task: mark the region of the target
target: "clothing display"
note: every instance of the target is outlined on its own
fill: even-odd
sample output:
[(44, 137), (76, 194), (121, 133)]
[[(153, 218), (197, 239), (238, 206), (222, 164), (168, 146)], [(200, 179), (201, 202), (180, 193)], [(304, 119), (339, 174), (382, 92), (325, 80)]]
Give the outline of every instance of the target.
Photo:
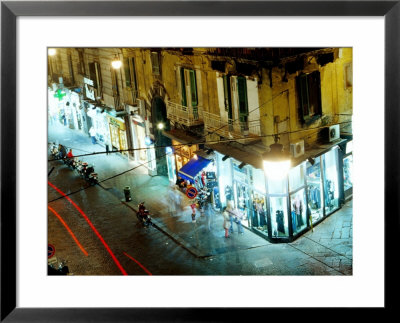
[(313, 209), (320, 209), (321, 207), (321, 201), (320, 186), (319, 184), (317, 185), (309, 185), (308, 188), (308, 198), (310, 206)]
[(285, 234), (284, 219), (284, 212), (282, 210), (278, 210), (277, 209), (276, 214), (277, 230), (282, 233)]

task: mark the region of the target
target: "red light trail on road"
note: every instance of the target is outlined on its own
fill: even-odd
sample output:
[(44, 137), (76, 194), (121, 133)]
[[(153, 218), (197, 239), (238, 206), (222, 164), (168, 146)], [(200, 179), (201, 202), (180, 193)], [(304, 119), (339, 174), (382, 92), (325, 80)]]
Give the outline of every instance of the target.
[(59, 220), (64, 226), (67, 230), (68, 232), (81, 250), (85, 255), (86, 256), (88, 256), (88, 254), (86, 250), (83, 247), (76, 237), (72, 231), (63, 219), (54, 209), (49, 206), (48, 205), (48, 209), (52, 211), (53, 213)]
[(49, 181), (48, 180), (48, 184), (67, 199), (77, 210), (83, 217), (97, 236), (104, 246), (112, 258), (115, 263), (122, 273), (123, 275), (127, 275), (126, 271), (124, 269), (119, 262), (107, 244), (103, 238), (97, 230), (93, 224), (83, 211), (80, 209), (78, 205), (74, 202), (62, 191)]
[(153, 274), (138, 261), (134, 258), (127, 254), (128, 253), (123, 252), (126, 256), (138, 264), (148, 275), (152, 275)]

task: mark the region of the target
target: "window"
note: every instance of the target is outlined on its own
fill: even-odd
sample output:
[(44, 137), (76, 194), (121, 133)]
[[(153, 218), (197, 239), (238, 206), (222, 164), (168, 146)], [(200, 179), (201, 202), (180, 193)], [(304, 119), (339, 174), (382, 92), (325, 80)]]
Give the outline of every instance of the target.
[(89, 63), (89, 76), (90, 78), (93, 82), (93, 87), (99, 90), (98, 91), (102, 90), (101, 89), (101, 77), (100, 66), (98, 62), (91, 62), (93, 63)]
[(79, 73), (82, 75), (86, 75), (85, 69), (84, 58), (82, 49), (78, 49), (79, 64), (78, 62)]
[(198, 105), (197, 85), (196, 78), (196, 74), (195, 70), (189, 69), (181, 68), (180, 73), (181, 79), (181, 83), (182, 105), (185, 106), (189, 106), (189, 102), (191, 107), (197, 107)]
[(247, 123), (248, 119), (248, 106), (247, 91), (246, 78), (241, 76), (237, 78), (237, 86), (238, 100), (239, 114), (239, 118), (240, 122), (242, 122)]
[(228, 117), (231, 119), (232, 117), (232, 113), (231, 94), (231, 87), (230, 76), (224, 74), (223, 79), (224, 93), (224, 97), (225, 111), (227, 111), (229, 115)]
[(155, 75), (160, 75), (159, 55), (159, 53), (157, 52), (151, 52), (151, 57), (152, 69), (152, 73)]
[(305, 74), (301, 75), (297, 78), (299, 99), (299, 106), (300, 116), (303, 122), (312, 121), (317, 117), (321, 115), (321, 99), (320, 76), (320, 71), (316, 71), (309, 74)]
[(68, 54), (68, 67), (69, 71), (70, 79), (71, 84), (75, 84), (74, 75), (72, 59), (71, 54)]
[(345, 89), (351, 88), (352, 87), (353, 79), (352, 63), (351, 63), (344, 65), (344, 75), (345, 79), (344, 81), (345, 85)]
[(129, 57), (124, 59), (124, 60), (125, 82), (126, 86), (131, 88), (133, 93), (136, 94), (137, 92), (137, 85), (135, 67), (135, 60), (133, 57)]

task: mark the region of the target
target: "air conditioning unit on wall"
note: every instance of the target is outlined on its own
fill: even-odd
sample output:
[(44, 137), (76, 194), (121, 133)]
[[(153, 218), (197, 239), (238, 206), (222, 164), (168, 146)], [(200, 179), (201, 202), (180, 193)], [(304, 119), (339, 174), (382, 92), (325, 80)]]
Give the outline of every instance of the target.
[(329, 141), (330, 142), (334, 141), (340, 138), (340, 125), (334, 125), (329, 127), (329, 131), (328, 135)]
[(304, 140), (301, 140), (295, 143), (291, 144), (290, 145), (290, 150), (293, 157), (295, 158), (299, 157), (303, 155), (305, 150), (304, 149)]

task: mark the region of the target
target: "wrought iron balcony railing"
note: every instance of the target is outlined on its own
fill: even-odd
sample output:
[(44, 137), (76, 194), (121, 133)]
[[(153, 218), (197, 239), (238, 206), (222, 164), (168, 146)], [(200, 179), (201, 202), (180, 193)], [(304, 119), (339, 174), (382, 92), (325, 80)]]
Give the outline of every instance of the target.
[(203, 124), (203, 108), (199, 106), (197, 107), (188, 107), (175, 103), (171, 101), (167, 101), (167, 118), (173, 121), (183, 124), (187, 126), (194, 126)]
[(213, 132), (225, 138), (239, 139), (246, 138), (257, 137), (261, 135), (261, 129), (259, 120), (254, 121), (242, 122), (236, 120), (228, 119), (228, 121), (223, 121), (219, 115), (214, 114), (207, 112), (203, 112), (204, 124), (205, 130), (209, 132)]

